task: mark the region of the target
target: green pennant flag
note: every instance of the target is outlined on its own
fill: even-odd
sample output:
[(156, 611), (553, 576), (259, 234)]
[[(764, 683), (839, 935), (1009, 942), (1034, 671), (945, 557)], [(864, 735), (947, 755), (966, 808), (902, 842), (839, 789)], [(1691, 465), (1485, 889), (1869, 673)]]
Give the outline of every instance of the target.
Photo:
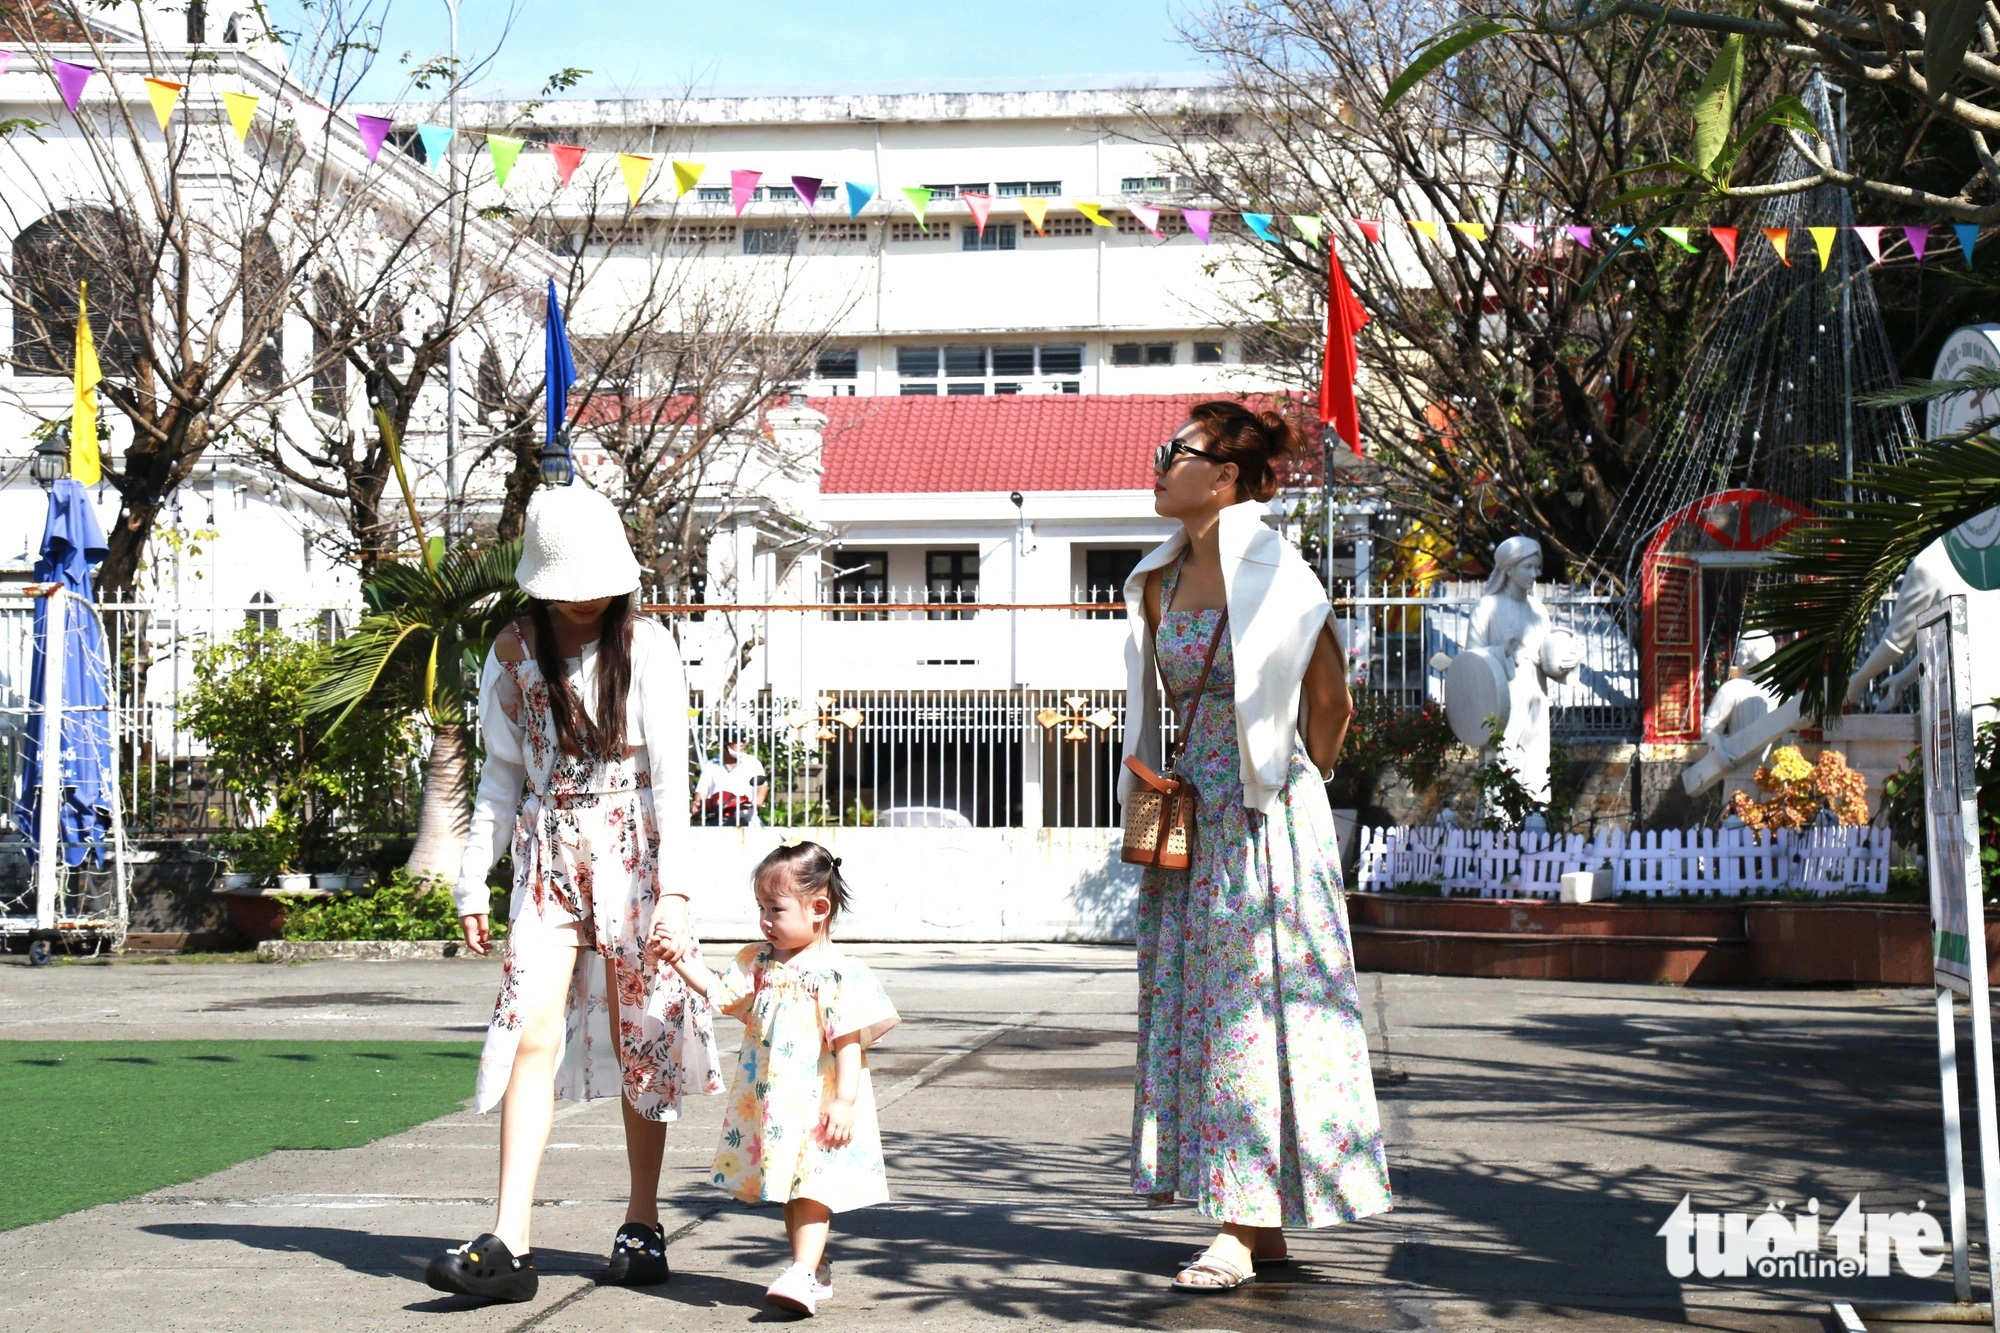
[(904, 187), (902, 191), (909, 200), (921, 229), (927, 232), (926, 213), (933, 191), (926, 187)]
[(1673, 227), (1661, 226), (1658, 231), (1683, 249), (1691, 253), (1698, 252), (1698, 247), (1690, 241), (1690, 229), (1683, 227)]
[(504, 190), (509, 174), (524, 145), (524, 139), (494, 134), (488, 134), (486, 140), (495, 174), (497, 184)]

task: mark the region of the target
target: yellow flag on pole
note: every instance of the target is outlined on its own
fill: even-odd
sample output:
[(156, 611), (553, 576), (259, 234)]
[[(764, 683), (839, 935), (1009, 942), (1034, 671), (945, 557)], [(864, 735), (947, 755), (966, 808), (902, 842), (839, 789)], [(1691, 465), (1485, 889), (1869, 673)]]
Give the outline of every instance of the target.
[(255, 95), (224, 91), (222, 95), (230, 122), (241, 145), (246, 141), (259, 100)]
[(1024, 214), (1038, 234), (1045, 235), (1044, 224), (1049, 201), (1043, 198), (1024, 198), (1021, 205)]
[(681, 161), (672, 161), (672, 169), (676, 184), (676, 198), (682, 197), (697, 186), (705, 171), (705, 164)]
[(163, 132), (168, 130), (173, 111), (184, 88), (183, 84), (149, 77), (144, 80), (159, 126)]
[(79, 311), (75, 337), (73, 410), (71, 419), (69, 469), (72, 477), (86, 486), (97, 484), (101, 477), (101, 461), (98, 441), (95, 390), (102, 377), (87, 314), (87, 281), (79, 286)]
[(618, 158), (620, 171), (628, 192), (628, 197), (632, 206), (637, 206), (654, 159), (650, 156), (620, 152)]

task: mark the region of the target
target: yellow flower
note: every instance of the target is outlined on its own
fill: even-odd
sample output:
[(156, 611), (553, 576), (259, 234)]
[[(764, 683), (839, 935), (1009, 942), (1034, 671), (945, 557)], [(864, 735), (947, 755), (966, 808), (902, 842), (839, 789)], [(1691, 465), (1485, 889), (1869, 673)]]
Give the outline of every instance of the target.
[(1795, 746), (1783, 746), (1774, 752), (1769, 767), (1770, 775), (1777, 783), (1787, 785), (1810, 779), (1814, 776), (1814, 768), (1804, 758)]

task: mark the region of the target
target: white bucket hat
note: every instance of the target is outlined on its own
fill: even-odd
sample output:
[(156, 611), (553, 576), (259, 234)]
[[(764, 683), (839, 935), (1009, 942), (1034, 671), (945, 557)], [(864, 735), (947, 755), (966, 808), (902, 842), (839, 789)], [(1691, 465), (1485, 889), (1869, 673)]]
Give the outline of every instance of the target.
[(629, 546), (624, 522), (611, 501), (579, 481), (566, 486), (541, 488), (531, 497), (526, 514), (522, 553), (514, 574), (518, 585), (529, 596), (547, 601), (574, 602), (629, 594), (639, 589), (640, 567)]

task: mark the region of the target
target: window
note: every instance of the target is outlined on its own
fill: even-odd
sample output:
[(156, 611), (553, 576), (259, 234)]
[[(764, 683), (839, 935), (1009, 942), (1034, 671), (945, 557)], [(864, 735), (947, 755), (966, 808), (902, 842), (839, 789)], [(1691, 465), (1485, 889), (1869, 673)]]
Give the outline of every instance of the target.
[(991, 350), (992, 368), (994, 375), (1031, 376), (1035, 373), (1035, 349), (1031, 346), (999, 346)]
[(1015, 250), (1016, 246), (1016, 227), (1012, 224), (989, 224), (982, 235), (977, 227), (968, 225), (961, 228), (962, 250), (967, 251)]
[(944, 242), (952, 238), (952, 227), (942, 224), (938, 227), (927, 231), (919, 224), (913, 221), (891, 223), (890, 240), (897, 243)]
[(816, 244), (836, 244), (865, 243), (868, 238), (868, 223), (850, 222), (812, 222), (807, 227), (809, 239)]
[(936, 201), (956, 199), (958, 195), (959, 186), (952, 184), (927, 184), (922, 187), (930, 192), (931, 201)]
[(948, 384), (947, 396), (985, 396), (985, 386), (983, 382), (961, 382)]
[(1121, 194), (1139, 194), (1151, 192), (1166, 192), (1169, 188), (1169, 179), (1163, 176), (1131, 177), (1123, 178), (1121, 184)]
[(1115, 608), (1085, 613), (1087, 619), (1125, 619), (1124, 585), (1144, 552), (1136, 548), (1088, 549), (1085, 554), (1085, 577), (1084, 602), (1103, 603)]
[[(949, 550), (926, 552), (927, 588), (926, 601), (938, 605), (963, 605), (977, 603), (979, 588), (978, 552), (974, 550)], [(967, 619), (974, 613), (959, 611), (927, 613), (930, 619)]]
[(1080, 381), (1061, 381), (1058, 391), (1063, 394), (1072, 395), (1080, 395)]
[(939, 353), (936, 347), (898, 347), (897, 352), (897, 367), (899, 375), (906, 378), (914, 377), (925, 378), (935, 377), (938, 373)]
[(947, 347), (944, 351), (945, 374), (950, 377), (983, 377), (987, 372), (987, 349), (983, 347)]
[(256, 340), (245, 379), (259, 388), (274, 389), (284, 381), (283, 322), (290, 298), (290, 286), (283, 259), (268, 235), (258, 234), (244, 244), (242, 287), (242, 314), (244, 337)]
[(858, 348), (829, 348), (819, 354), (816, 364), (817, 378), (831, 380), (850, 380), (858, 377)]
[(1112, 365), (1117, 366), (1137, 366), (1143, 364), (1143, 347), (1136, 343), (1121, 343), (1112, 345)]
[(698, 201), (702, 203), (713, 203), (728, 204), (733, 203), (733, 193), (730, 187), (700, 187), (697, 192)]
[(1045, 375), (1073, 375), (1082, 373), (1083, 347), (1079, 344), (1063, 345), (1047, 345), (1040, 348), (1040, 359), (1041, 373)]
[(1171, 365), (1175, 364), (1175, 343), (1156, 343), (1145, 345), (1145, 364), (1150, 366)]
[(1009, 396), (1021, 394), (1023, 388), (1022, 384), (1015, 382), (996, 382), (993, 387), (994, 394), (998, 396)]
[(1027, 193), (1032, 196), (1045, 197), (1056, 197), (1062, 195), (1062, 181), (1038, 181), (1030, 182)]
[(276, 631), (279, 627), (279, 617), (274, 597), (267, 592), (259, 591), (250, 597), (251, 608), (245, 612), (246, 627), (265, 632)]
[(1225, 360), (1224, 345), (1219, 341), (1198, 341), (1193, 344), (1193, 355), (1194, 363), (1200, 365), (1222, 364)]
[(317, 633), (317, 641), (323, 646), (332, 646), (347, 636), (345, 617), (337, 610), (327, 609), (320, 612)]
[(118, 213), (97, 206), (54, 211), (21, 231), (13, 242), (12, 257), (15, 283), (14, 360), (21, 373), (67, 376), (72, 373), (79, 283), (88, 279), (90, 316), (94, 344), (106, 375), (130, 374), (139, 356), (141, 338), (136, 316), (139, 278), (150, 266), (142, 232)]
[[(314, 320), (312, 353), (313, 363), (311, 401), (313, 410), (334, 417), (345, 416), (347, 403), (347, 361), (338, 334), (346, 322), (346, 304), (339, 281), (330, 273), (321, 273), (313, 284)], [(489, 362), (493, 367), (493, 377), (498, 380), (498, 367), (493, 348), (489, 345), (479, 366), (478, 393), (485, 393)]]
[(899, 390), (900, 396), (937, 396), (937, 385), (930, 383), (913, 383), (901, 385)]
[(710, 246), (732, 246), (737, 238), (735, 224), (680, 221), (675, 223), (666, 234), (667, 243), (678, 251), (702, 250)]
[(742, 253), (749, 255), (791, 255), (796, 253), (798, 238), (797, 228), (788, 227), (745, 227), (742, 231)]
[[(886, 551), (860, 551), (837, 549), (830, 556), (829, 571), (832, 577), (832, 602), (851, 605), (880, 605), (887, 601), (887, 578), (888, 556)], [(884, 613), (861, 613), (835, 612), (832, 618), (840, 620), (879, 619)]]
[(1015, 182), (1000, 182), (996, 184), (994, 191), (996, 197), (1021, 197), (1029, 194), (1029, 182), (1023, 181)]

